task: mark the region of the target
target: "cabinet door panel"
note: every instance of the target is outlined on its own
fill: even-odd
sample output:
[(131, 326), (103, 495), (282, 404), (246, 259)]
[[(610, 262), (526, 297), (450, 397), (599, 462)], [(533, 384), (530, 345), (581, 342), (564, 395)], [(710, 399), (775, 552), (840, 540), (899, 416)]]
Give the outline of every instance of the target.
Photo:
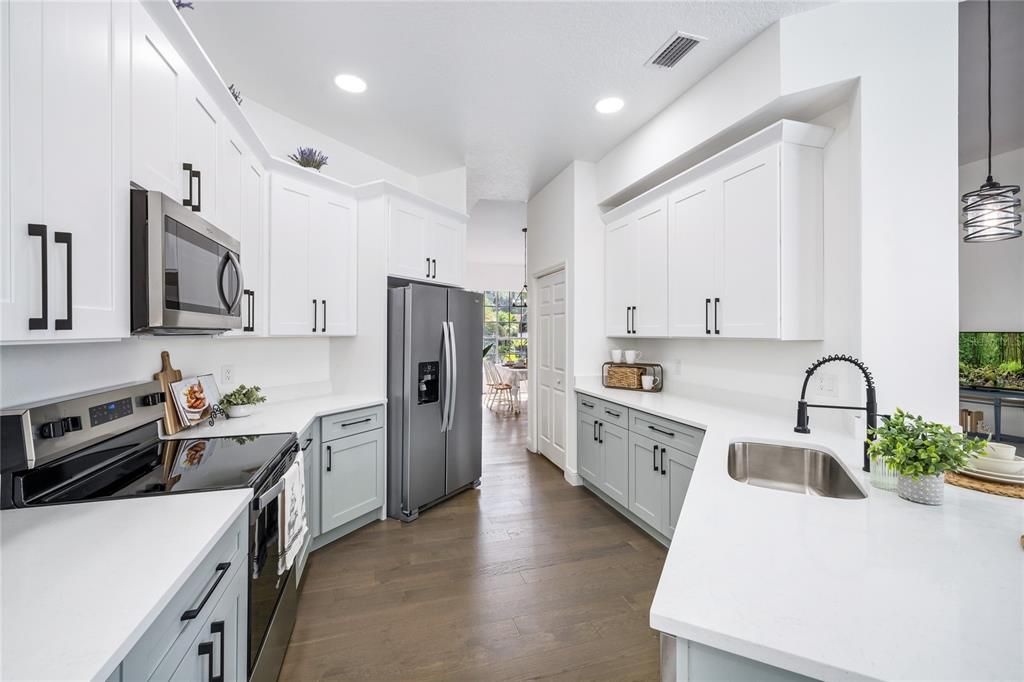
[(611, 498), (624, 506), (628, 506), (629, 455), (628, 432), (619, 426), (605, 422), (601, 422), (600, 434), (602, 442), (601, 446), (603, 465), (603, 473), (600, 487)]
[(629, 509), (644, 522), (659, 531), (663, 530), (663, 484), (659, 466), (660, 462), (660, 448), (656, 442), (648, 438), (629, 433)]
[(329, 335), (356, 335), (357, 277), (357, 258), (356, 209), (355, 202), (341, 197), (321, 198), (317, 203), (310, 241), (310, 263), (311, 295), (320, 300), (320, 331)]
[(708, 336), (713, 333), (712, 304), (716, 293), (718, 250), (718, 227), (721, 215), (719, 186), (710, 180), (678, 190), (670, 197), (670, 218), (668, 230), (668, 281), (669, 335), (680, 337)]
[(192, 196), (193, 207), (198, 206), (200, 215), (214, 224), (218, 223), (217, 206), (218, 123), (219, 113), (193, 78), (188, 79), (187, 95), (182, 103), (181, 134), (181, 156), (183, 163), (190, 163), (200, 176), (194, 180), (182, 171), (180, 195), (183, 199)]
[(220, 132), (217, 187), (218, 194), (217, 203), (219, 209), (216, 226), (239, 240), (242, 233), (242, 193), (244, 152), (242, 144), (223, 123)]
[(308, 282), (310, 228), (312, 217), (312, 194), (310, 189), (298, 183), (293, 183), (275, 176), (272, 182), (270, 236), (269, 333), (275, 335), (314, 335), (314, 314), (319, 315), (319, 302), (315, 314)]
[(383, 429), (373, 431), (324, 443), (321, 448), (321, 532), (327, 532), (383, 505), (384, 466)]
[(597, 430), (595, 418), (585, 415), (579, 417), (577, 439), (579, 472), (582, 477), (596, 485), (600, 485), (603, 473), (600, 449), (597, 439)]
[(779, 213), (779, 174), (778, 147), (774, 146), (727, 170), (722, 177), (722, 204), (723, 216), (721, 222), (722, 264), (720, 279), (721, 300), (719, 310), (719, 327), (722, 336), (741, 338), (777, 338), (780, 332)]
[(457, 285), (461, 283), (463, 278), (464, 262), (463, 246), (465, 238), (465, 225), (444, 219), (433, 218), (430, 222), (429, 240), (425, 256), (436, 260), (432, 280), (441, 283)]
[(430, 256), (426, 253), (425, 244), (429, 227), (425, 212), (403, 201), (392, 198), (390, 202), (390, 213), (388, 243), (389, 255), (388, 271), (391, 275), (413, 279), (427, 280), (430, 274), (427, 260)]
[(635, 336), (662, 337), (668, 334), (668, 271), (669, 263), (667, 253), (667, 199), (663, 197), (638, 213), (632, 233), (636, 258), (632, 265), (634, 283), (632, 305), (636, 306), (633, 316), (632, 325)]
[(265, 333), (264, 314), (268, 291), (264, 284), (265, 234), (265, 176), (263, 168), (252, 157), (243, 166), (242, 174), (241, 239), (241, 261), (245, 286), (252, 292), (251, 317), (248, 321), (253, 330), (247, 335), (261, 335)]
[(630, 218), (620, 223), (610, 225), (606, 230), (605, 283), (605, 317), (606, 335), (611, 336), (626, 336), (628, 332), (628, 307), (635, 304), (633, 267), (637, 260), (634, 221)]
[(679, 517), (696, 462), (696, 457), (666, 446), (665, 451), (665, 507), (664, 516), (666, 527), (665, 534), (671, 539)]
[(183, 62), (154, 23), (140, 2), (132, 2), (131, 7), (132, 56), (131, 60), (131, 180), (147, 190), (157, 190), (178, 199), (184, 175), (181, 167), (180, 148), (180, 103), (185, 94), (185, 74)]

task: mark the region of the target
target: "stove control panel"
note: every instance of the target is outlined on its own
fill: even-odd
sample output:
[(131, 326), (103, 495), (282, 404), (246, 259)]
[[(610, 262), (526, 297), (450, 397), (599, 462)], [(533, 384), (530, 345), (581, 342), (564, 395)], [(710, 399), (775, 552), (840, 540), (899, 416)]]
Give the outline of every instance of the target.
[(132, 399), (130, 397), (98, 405), (91, 406), (89, 410), (90, 426), (94, 427), (114, 420), (132, 415), (133, 413)]

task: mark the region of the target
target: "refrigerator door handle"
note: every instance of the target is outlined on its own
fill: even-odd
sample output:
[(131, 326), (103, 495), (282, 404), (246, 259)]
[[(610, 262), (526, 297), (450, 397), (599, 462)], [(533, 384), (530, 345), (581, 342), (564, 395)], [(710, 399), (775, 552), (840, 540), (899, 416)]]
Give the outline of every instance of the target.
[(448, 425), (452, 388), (452, 356), (449, 323), (446, 321), (442, 321), (442, 338), (444, 367), (444, 399), (442, 405), (442, 418), (441, 431), (444, 432), (448, 431)]
[(454, 329), (454, 323), (449, 320), (448, 325), (452, 360), (450, 372), (451, 378), (451, 397), (449, 402), (448, 431), (452, 430), (454, 426), (454, 422), (457, 396), (458, 376), (458, 358), (456, 337)]

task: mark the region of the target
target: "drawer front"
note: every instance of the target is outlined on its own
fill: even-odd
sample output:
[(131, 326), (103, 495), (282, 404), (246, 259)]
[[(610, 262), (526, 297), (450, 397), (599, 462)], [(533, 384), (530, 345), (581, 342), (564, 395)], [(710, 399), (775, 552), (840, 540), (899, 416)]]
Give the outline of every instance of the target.
[(658, 442), (695, 456), (698, 455), (704, 432), (699, 429), (643, 412), (630, 409), (629, 414), (629, 431), (650, 438)]
[(577, 407), (578, 413), (590, 415), (597, 417), (603, 410), (603, 401), (588, 395), (581, 394), (577, 394)]
[(325, 443), (338, 438), (349, 436), (380, 428), (384, 426), (384, 406), (376, 406), (368, 408), (322, 417), (321, 422), (321, 441)]
[(628, 429), (629, 419), (629, 412), (628, 408), (606, 401), (602, 401), (599, 406), (599, 410), (596, 416), (602, 423), (618, 425), (623, 429)]
[[(148, 680), (163, 660), (168, 657), (173, 661), (180, 661), (188, 647), (198, 635), (209, 613), (227, 589), (233, 572), (240, 568), (247, 576), (248, 572), (248, 508), (239, 517), (212, 549), (127, 656), (121, 666), (124, 680)], [(191, 619), (181, 620), (186, 611), (198, 608), (206, 598), (202, 609)], [(231, 564), (225, 569), (217, 570), (221, 564)]]

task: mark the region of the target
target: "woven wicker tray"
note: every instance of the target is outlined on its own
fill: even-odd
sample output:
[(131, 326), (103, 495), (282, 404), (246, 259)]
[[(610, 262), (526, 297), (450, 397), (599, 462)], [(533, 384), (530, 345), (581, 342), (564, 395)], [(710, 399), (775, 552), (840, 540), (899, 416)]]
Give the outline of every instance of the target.
[(945, 474), (945, 483), (990, 494), (1015, 498), (1024, 499), (1024, 485), (986, 481), (948, 470)]
[[(602, 383), (604, 387), (645, 392), (660, 392), (664, 386), (663, 369), (660, 364), (650, 363), (636, 363), (630, 364), (605, 362), (602, 367)], [(642, 389), (641, 376), (654, 376), (656, 385), (650, 390)]]

